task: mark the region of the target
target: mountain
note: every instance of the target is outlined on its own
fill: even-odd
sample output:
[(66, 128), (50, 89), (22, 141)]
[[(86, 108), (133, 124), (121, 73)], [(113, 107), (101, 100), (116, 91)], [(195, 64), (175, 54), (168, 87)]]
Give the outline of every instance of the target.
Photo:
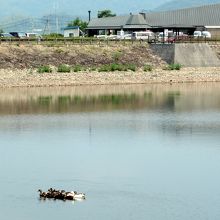
[(154, 11), (167, 11), (172, 10), (185, 8), (194, 7), (210, 4), (213, 4), (220, 3), (220, 0), (180, 0), (173, 0), (162, 4), (158, 7), (155, 8)]
[(59, 29), (65, 26), (70, 21), (79, 16), (81, 18), (88, 21), (88, 10), (91, 10), (91, 14), (92, 18), (97, 17), (97, 13), (99, 10), (110, 9), (114, 13), (118, 15), (133, 13), (137, 13), (143, 10), (149, 11), (163, 3), (170, 0), (160, 0), (156, 1), (142, 0), (113, 0), (109, 1), (97, 0), (85, 0), (81, 1), (71, 0), (19, 0), (19, 2), (16, 0), (1, 1), (0, 14), (0, 29), (4, 29), (4, 32), (15, 31), (21, 31), (30, 32), (31, 30), (38, 29), (50, 31), (52, 32), (57, 31), (57, 16), (58, 18), (58, 23)]
[(4, 22), (0, 25), (0, 29), (3, 29), (5, 33), (6, 32), (38, 32), (42, 34), (53, 33), (62, 33), (62, 28), (64, 28), (68, 23), (76, 18), (75, 16), (71, 16), (59, 14), (49, 14), (51, 15), (47, 15), (37, 18), (27, 17), (17, 16), (12, 18), (8, 20), (4, 20)]
[(165, 2), (170, 0), (160, 0), (154, 1), (144, 0), (113, 0), (109, 1), (97, 0), (85, 0), (81, 1), (71, 0), (22, 0), (16, 1), (18, 0), (8, 0), (6, 1), (1, 1), (0, 14), (0, 18), (17, 15), (22, 16), (30, 16), (37, 17), (42, 16), (46, 14), (59, 13), (63, 13), (73, 15), (88, 16), (88, 10), (92, 10), (92, 16), (96, 17), (98, 10), (108, 9), (112, 10), (115, 14), (127, 14), (131, 12), (133, 13), (141, 11), (143, 9), (150, 10), (155, 7), (156, 7)]

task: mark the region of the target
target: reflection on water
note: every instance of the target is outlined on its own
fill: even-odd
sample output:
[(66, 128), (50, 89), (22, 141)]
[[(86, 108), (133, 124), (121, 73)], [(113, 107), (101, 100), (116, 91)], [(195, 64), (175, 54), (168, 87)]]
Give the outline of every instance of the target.
[(195, 86), (191, 84), (185, 85), (151, 85), (121, 86), (100, 86), (99, 88), (93, 87), (77, 87), (51, 88), (7, 89), (1, 90), (0, 103), (0, 114), (4, 115), (17, 114), (55, 113), (101, 111), (124, 110), (139, 110), (143, 109), (148, 110), (168, 109), (174, 111), (189, 111), (195, 109), (207, 109), (211, 108), (220, 109), (220, 85), (212, 83), (214, 84), (202, 84)]
[[(164, 220), (184, 220), (188, 219), (199, 220), (220, 220), (219, 208), (220, 204), (219, 175), (220, 161), (220, 84), (216, 83), (206, 84), (151, 85), (80, 87), (39, 88), (25, 88), (1, 89), (0, 104), (0, 219), (9, 220), (13, 219), (24, 220), (53, 219), (112, 220), (116, 219), (139, 220), (151, 219)], [(87, 199), (81, 203), (76, 203), (57, 201), (39, 201), (37, 189), (41, 188), (46, 191), (50, 187), (67, 190), (77, 190), (86, 193)]]

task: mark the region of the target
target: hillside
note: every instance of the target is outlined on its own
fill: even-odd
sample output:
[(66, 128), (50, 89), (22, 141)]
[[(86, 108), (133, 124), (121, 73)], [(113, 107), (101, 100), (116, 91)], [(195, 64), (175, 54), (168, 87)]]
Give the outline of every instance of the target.
[(173, 0), (166, 3), (164, 3), (158, 7), (155, 8), (154, 11), (165, 11), (179, 9), (193, 7), (195, 7), (210, 4), (215, 4), (220, 3), (220, 0), (180, 0), (182, 1), (177, 0)]

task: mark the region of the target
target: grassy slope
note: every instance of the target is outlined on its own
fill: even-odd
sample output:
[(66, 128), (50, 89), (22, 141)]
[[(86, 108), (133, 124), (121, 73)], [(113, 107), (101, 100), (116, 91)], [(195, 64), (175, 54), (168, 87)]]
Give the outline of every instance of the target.
[(33, 46), (27, 46), (21, 45), (19, 46), (5, 45), (1, 44), (0, 47), (0, 68), (16, 68), (20, 69), (27, 68), (36, 68), (42, 65), (46, 65), (57, 66), (61, 64), (75, 65), (77, 64), (88, 67), (97, 66), (95, 67), (105, 64), (110, 64), (116, 62), (124, 64), (134, 64), (139, 67), (149, 63), (153, 66), (159, 66), (163, 64), (160, 58), (154, 55), (150, 49), (149, 50), (146, 44), (133, 46), (116, 45), (114, 46), (103, 46), (85, 45), (81, 46), (77, 45), (57, 47), (52, 47), (37, 45)]

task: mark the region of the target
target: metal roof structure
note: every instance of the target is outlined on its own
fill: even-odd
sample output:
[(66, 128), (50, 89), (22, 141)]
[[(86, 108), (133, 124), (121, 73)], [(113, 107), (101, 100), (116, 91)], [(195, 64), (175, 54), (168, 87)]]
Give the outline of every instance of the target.
[(62, 30), (68, 30), (79, 29), (79, 26), (68, 26), (61, 29)]
[(117, 16), (113, 17), (101, 18), (92, 19), (89, 23), (87, 29), (97, 29), (95, 30), (102, 29), (132, 29), (155, 28), (159, 27), (166, 28), (189, 28), (209, 26), (220, 26), (220, 4), (211, 4), (213, 5), (208, 5), (197, 7), (175, 10), (172, 11), (158, 12), (142, 13), (137, 15)]
[(93, 19), (89, 22), (87, 30), (88, 29), (107, 29), (105, 28), (112, 29), (119, 29), (123, 28), (124, 29), (143, 28), (151, 28), (147, 23), (143, 16), (140, 14), (136, 15), (134, 15), (118, 16), (113, 17), (99, 18)]
[(207, 26), (220, 26), (220, 4), (214, 4), (210, 5), (207, 5), (198, 7), (182, 9), (170, 11), (160, 12), (145, 13), (144, 15), (147, 22), (153, 27), (161, 26), (170, 27), (186, 27)]

